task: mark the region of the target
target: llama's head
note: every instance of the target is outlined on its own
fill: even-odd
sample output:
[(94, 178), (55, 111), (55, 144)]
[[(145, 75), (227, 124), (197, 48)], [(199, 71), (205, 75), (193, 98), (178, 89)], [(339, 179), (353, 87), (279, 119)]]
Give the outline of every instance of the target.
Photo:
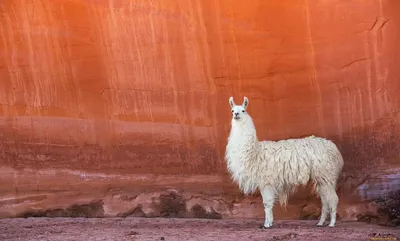
[(244, 101), (243, 101), (242, 105), (236, 105), (233, 100), (233, 96), (229, 98), (229, 103), (231, 107), (232, 117), (234, 121), (244, 121), (250, 117), (247, 113), (246, 109), (247, 109), (249, 102), (247, 97), (244, 97)]

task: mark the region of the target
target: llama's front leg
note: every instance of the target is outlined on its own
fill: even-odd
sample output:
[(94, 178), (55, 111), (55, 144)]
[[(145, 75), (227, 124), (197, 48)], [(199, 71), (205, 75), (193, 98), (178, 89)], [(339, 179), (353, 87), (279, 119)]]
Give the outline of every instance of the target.
[(274, 190), (270, 187), (266, 187), (261, 190), (261, 193), (264, 206), (265, 217), (265, 221), (263, 226), (260, 227), (262, 228), (267, 228), (272, 227), (273, 221), (273, 208), (275, 199)]

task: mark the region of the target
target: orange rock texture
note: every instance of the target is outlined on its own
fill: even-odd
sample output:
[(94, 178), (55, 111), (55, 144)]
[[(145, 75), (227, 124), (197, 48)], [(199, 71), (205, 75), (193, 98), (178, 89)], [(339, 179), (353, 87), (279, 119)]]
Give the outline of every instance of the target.
[[(296, 0), (292, 1), (187, 0), (162, 1), (135, 0), (5, 0), (0, 3), (0, 145), (0, 217), (29, 216), (121, 216), (138, 215), (143, 216), (264, 217), (260, 197), (243, 197), (226, 172), (224, 155), (231, 117), (228, 99), (232, 95), (240, 103), (245, 95), (250, 99), (249, 112), (255, 122), (259, 139), (277, 140), (314, 134), (332, 139), (340, 147), (346, 161), (339, 187), (340, 199), (339, 214), (342, 219), (355, 219), (359, 213), (374, 210), (372, 199), (399, 188), (398, 175), (400, 168), (400, 67), (400, 2), (387, 0), (343, 1)], [(277, 212), (277, 218), (302, 218), (304, 210), (312, 210), (306, 206), (319, 201), (308, 192), (300, 192), (289, 200), (289, 211)]]

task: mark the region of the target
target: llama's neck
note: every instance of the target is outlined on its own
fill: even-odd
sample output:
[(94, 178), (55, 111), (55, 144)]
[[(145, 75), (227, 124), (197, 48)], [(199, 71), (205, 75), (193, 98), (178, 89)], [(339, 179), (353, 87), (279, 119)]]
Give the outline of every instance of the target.
[(258, 141), (255, 127), (253, 122), (249, 116), (246, 120), (240, 121), (232, 120), (231, 131), (228, 139), (228, 143), (226, 149), (226, 156), (228, 169), (232, 176), (233, 180), (239, 183), (247, 182), (243, 178), (247, 179), (244, 174), (244, 168), (245, 162), (253, 162), (257, 161), (258, 154), (260, 146)]
[(248, 144), (255, 145), (259, 142), (258, 141), (255, 127), (253, 122), (251, 118), (247, 116), (246, 120), (245, 120), (241, 122), (233, 120), (232, 121), (231, 125), (231, 129), (228, 141), (228, 145), (231, 144), (239, 145), (239, 147), (243, 146), (245, 143), (248, 147)]

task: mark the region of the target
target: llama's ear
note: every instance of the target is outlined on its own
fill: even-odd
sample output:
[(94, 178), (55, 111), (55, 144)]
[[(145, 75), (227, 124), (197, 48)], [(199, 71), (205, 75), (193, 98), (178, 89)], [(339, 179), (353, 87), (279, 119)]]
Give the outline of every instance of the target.
[(244, 100), (242, 105), (245, 110), (248, 106), (249, 102), (249, 101), (247, 97), (244, 97)]
[(232, 108), (236, 105), (235, 104), (233, 100), (233, 97), (230, 97), (229, 99), (229, 103)]

